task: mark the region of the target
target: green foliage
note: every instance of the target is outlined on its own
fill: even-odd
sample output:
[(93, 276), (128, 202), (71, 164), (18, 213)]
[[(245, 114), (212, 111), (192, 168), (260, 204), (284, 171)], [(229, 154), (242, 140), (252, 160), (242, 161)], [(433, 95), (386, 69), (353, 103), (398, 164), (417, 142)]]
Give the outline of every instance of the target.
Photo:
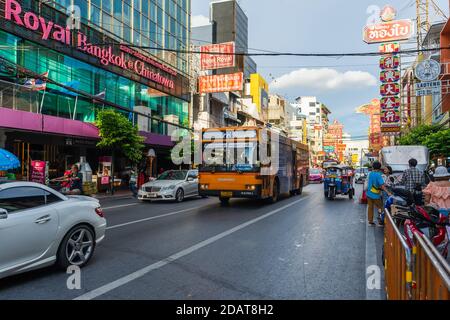
[(97, 145), (100, 148), (105, 148), (120, 149), (126, 157), (133, 163), (138, 163), (143, 156), (144, 143), (144, 138), (139, 135), (138, 130), (125, 116), (113, 110), (101, 110), (97, 116), (96, 124), (99, 130), (99, 134), (101, 138)]
[(434, 133), (430, 134), (426, 137), (424, 141), (424, 145), (428, 148), (432, 157), (442, 156), (446, 157), (450, 155), (450, 129), (444, 129), (446, 130), (441, 130)]
[(409, 133), (399, 138), (398, 143), (400, 145), (425, 145), (425, 141), (427, 137), (428, 136), (437, 132), (440, 130), (438, 126), (430, 125), (422, 125), (412, 129)]

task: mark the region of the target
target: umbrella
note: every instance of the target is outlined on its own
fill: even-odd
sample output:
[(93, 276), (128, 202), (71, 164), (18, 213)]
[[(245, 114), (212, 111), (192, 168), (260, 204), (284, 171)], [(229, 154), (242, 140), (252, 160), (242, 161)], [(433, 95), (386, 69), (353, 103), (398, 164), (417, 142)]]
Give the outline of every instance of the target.
[(3, 149), (0, 149), (0, 170), (4, 171), (20, 167), (20, 162), (17, 157), (8, 151)]

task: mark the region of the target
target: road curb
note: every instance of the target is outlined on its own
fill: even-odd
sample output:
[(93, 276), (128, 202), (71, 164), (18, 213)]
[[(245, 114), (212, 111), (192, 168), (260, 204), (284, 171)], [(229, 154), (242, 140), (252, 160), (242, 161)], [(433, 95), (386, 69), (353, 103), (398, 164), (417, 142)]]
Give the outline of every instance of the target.
[[(366, 239), (366, 245), (365, 264), (366, 268), (365, 272), (366, 300), (385, 300), (385, 298), (384, 268), (381, 259), (382, 242), (377, 241), (377, 232), (381, 232), (383, 229), (377, 226), (369, 226), (367, 216), (367, 206), (363, 206), (365, 207), (364, 213), (365, 217)], [(378, 267), (380, 271), (380, 275), (381, 279), (380, 284), (380, 289), (369, 289), (368, 282), (369, 276), (373, 275), (373, 269), (374, 265)]]

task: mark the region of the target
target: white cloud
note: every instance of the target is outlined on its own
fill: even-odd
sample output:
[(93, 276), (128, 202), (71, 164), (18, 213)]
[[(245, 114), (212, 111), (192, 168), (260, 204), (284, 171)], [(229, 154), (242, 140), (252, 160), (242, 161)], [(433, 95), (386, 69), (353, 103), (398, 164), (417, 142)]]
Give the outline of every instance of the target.
[(210, 21), (208, 17), (201, 15), (193, 15), (191, 18), (191, 27), (195, 27), (202, 26), (210, 24)]
[(367, 72), (361, 71), (354, 71), (340, 72), (334, 69), (328, 68), (311, 69), (304, 68), (290, 72), (292, 73), (283, 75), (276, 79), (271, 84), (271, 89), (280, 90), (278, 89), (297, 88), (303, 88), (317, 90), (335, 90), (360, 87), (373, 86), (377, 85), (377, 80), (374, 76)]

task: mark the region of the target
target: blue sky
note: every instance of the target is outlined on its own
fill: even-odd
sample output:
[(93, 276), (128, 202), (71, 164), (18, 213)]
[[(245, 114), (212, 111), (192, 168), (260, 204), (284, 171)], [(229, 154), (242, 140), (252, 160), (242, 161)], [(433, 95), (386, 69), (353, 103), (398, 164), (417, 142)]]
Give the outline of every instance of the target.
[[(372, 0), (240, 0), (239, 2), (249, 18), (249, 48), (283, 52), (318, 53), (370, 52), (379, 50), (377, 45), (368, 45), (362, 41), (362, 29), (371, 14), (366, 13), (369, 6), (374, 5), (381, 7), (389, 3), (398, 9), (398, 18), (415, 18), (415, 0), (392, 0), (388, 2)], [(369, 121), (365, 116), (353, 113), (355, 108), (379, 96), (379, 78), (378, 57), (350, 57), (336, 58), (296, 57), (255, 57), (259, 71), (271, 85), (271, 93), (279, 93), (291, 100), (299, 96), (317, 96), (319, 100), (327, 105), (332, 111), (331, 120), (337, 119), (345, 124), (345, 131), (355, 136), (366, 135)], [(200, 21), (209, 16), (209, 0), (192, 0), (192, 11), (193, 21)], [(449, 0), (436, 0), (447, 16), (449, 8)], [(431, 14), (432, 19), (437, 16)], [(411, 47), (411, 43), (404, 45)]]

